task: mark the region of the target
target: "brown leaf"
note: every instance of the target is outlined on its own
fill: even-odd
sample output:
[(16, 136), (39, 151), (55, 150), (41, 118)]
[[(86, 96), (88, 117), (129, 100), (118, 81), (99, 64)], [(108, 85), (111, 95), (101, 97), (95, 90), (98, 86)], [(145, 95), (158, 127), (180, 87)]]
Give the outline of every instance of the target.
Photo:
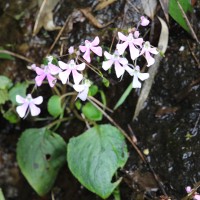
[(169, 0), (159, 0), (160, 3), (165, 16), (168, 23), (169, 23), (169, 17), (168, 12)]
[[(148, 97), (149, 94), (154, 81), (155, 76), (157, 73), (162, 57), (160, 54), (156, 54), (158, 55), (155, 55), (155, 63), (150, 67), (148, 72), (150, 76), (144, 83), (137, 103), (134, 115), (133, 120), (137, 118), (140, 112), (143, 108), (144, 107), (144, 103)], [(165, 21), (158, 17), (161, 23), (161, 31), (158, 45), (158, 49), (164, 54), (167, 48), (168, 44), (169, 35), (169, 31), (167, 25)]]
[(103, 9), (116, 1), (117, 0), (103, 0), (99, 2), (95, 8), (94, 11), (102, 10)]
[(60, 0), (42, 0), (44, 1), (38, 0), (38, 4), (40, 7), (40, 9), (36, 18), (35, 24), (34, 26), (33, 35), (36, 35), (40, 30), (43, 26), (46, 30), (50, 31), (60, 29), (60, 27), (56, 26), (53, 21), (53, 12), (52, 12), (55, 7), (59, 1)]
[(99, 23), (97, 19), (95, 18), (91, 12), (91, 8), (89, 7), (81, 9), (80, 10), (84, 15), (91, 23), (93, 25), (98, 28), (103, 28), (111, 24), (111, 22), (112, 24), (114, 20), (111, 21), (103, 25)]
[(153, 20), (154, 18), (154, 17), (156, 10), (157, 4), (157, 0), (141, 0), (142, 5), (144, 12), (147, 16)]

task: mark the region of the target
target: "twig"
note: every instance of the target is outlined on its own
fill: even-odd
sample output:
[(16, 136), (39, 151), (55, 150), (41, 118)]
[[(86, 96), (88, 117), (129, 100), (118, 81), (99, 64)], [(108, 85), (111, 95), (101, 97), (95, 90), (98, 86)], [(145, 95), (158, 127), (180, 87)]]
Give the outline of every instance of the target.
[(91, 96), (87, 97), (89, 98), (93, 101), (104, 109), (108, 110), (109, 112), (113, 113), (113, 110), (112, 110), (104, 105), (99, 101), (95, 98)]
[(191, 53), (198, 66), (199, 69), (200, 67), (200, 63), (196, 56), (195, 55), (190, 45), (188, 40), (187, 39), (187, 43)]
[(32, 60), (23, 56), (7, 50), (0, 50), (0, 53), (8, 54), (12, 56), (16, 57), (23, 60), (27, 62), (34, 63)]
[(180, 3), (179, 4), (179, 0), (176, 0), (180, 10), (181, 10), (182, 14), (183, 14), (183, 18), (185, 19), (188, 26), (191, 32), (193, 38), (199, 43), (199, 41), (196, 34), (193, 29), (184, 11)]
[(51, 46), (48, 51), (47, 54), (48, 56), (50, 54), (54, 47), (57, 42), (65, 29), (71, 17), (71, 16), (72, 15), (68, 16), (63, 26), (57, 35), (56, 38)]

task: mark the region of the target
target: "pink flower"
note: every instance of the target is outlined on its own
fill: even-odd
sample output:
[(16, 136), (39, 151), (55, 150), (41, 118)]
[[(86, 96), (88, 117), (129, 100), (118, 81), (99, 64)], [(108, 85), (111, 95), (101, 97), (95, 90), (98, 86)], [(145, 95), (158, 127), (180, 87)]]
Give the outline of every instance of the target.
[(145, 59), (146, 58), (148, 65), (147, 65), (148, 67), (154, 64), (155, 60), (151, 55), (152, 54), (157, 54), (159, 53), (155, 47), (153, 49), (151, 46), (149, 42), (147, 42), (149, 41), (145, 42), (142, 49), (140, 53), (140, 55), (144, 54)]
[(83, 75), (77, 72), (77, 70), (80, 71), (84, 70), (85, 66), (85, 63), (84, 63), (77, 65), (75, 64), (74, 60), (69, 60), (71, 61), (67, 64), (61, 61), (58, 62), (59, 65), (61, 69), (65, 70), (59, 73), (60, 80), (61, 80), (63, 84), (66, 84), (69, 79), (69, 76), (71, 73), (72, 72), (73, 79), (75, 84), (79, 84), (79, 82), (83, 79)]
[(147, 26), (149, 23), (150, 22), (146, 17), (142, 16), (141, 16), (140, 20), (141, 18), (141, 23), (139, 23), (143, 26)]
[(102, 56), (102, 48), (100, 46), (96, 46), (99, 44), (99, 38), (97, 35), (94, 40), (91, 42), (87, 40), (85, 40), (85, 46), (81, 46), (80, 44), (79, 49), (82, 51), (80, 52), (85, 52), (83, 56), (83, 57), (89, 64), (91, 61), (90, 54), (90, 50), (92, 51), (99, 56)]
[(37, 75), (35, 79), (36, 83), (37, 86), (41, 86), (44, 79), (47, 78), (48, 82), (51, 88), (52, 87), (55, 85), (57, 79), (53, 76), (51, 75), (55, 75), (57, 74), (61, 71), (60, 68), (50, 63), (47, 65), (43, 67), (45, 68), (36, 67), (35, 68), (33, 64), (32, 67), (36, 71)]
[(134, 38), (132, 33), (128, 33), (130, 34), (127, 36), (124, 35), (120, 32), (118, 32), (118, 36), (120, 40), (124, 41), (125, 42), (121, 44), (117, 44), (117, 49), (120, 55), (122, 55), (127, 47), (129, 46), (130, 53), (132, 61), (133, 60), (135, 60), (138, 56), (139, 58), (139, 49), (138, 49), (135, 47), (136, 45), (141, 47), (143, 42), (143, 39), (141, 38)]
[(104, 55), (108, 60), (103, 62), (102, 68), (105, 70), (108, 70), (114, 63), (115, 69), (115, 70), (117, 77), (118, 78), (124, 74), (125, 70), (125, 68), (120, 64), (125, 65), (129, 64), (128, 63), (128, 60), (125, 58), (120, 57), (118, 51), (116, 50), (113, 55), (110, 54), (106, 51), (105, 50)]
[(133, 80), (132, 85), (133, 88), (141, 88), (141, 82), (137, 79), (141, 79), (139, 80), (143, 81), (149, 78), (149, 73), (141, 73), (140, 71), (140, 67), (138, 66), (137, 65), (134, 69), (127, 66), (126, 65), (126, 69), (131, 76), (133, 76)]
[(74, 50), (74, 46), (71, 46), (68, 50), (68, 52), (70, 55), (74, 53), (75, 51)]
[[(196, 200), (200, 200), (200, 195), (195, 191), (193, 194), (193, 199)], [(193, 192), (193, 188), (192, 190), (191, 186), (188, 186), (185, 188), (187, 193)]]
[(82, 84), (77, 84), (73, 85), (73, 88), (78, 92), (79, 92), (77, 96), (77, 98), (79, 98), (83, 101), (85, 101), (87, 98), (89, 90), (90, 85), (91, 87), (91, 83), (90, 81), (86, 79), (84, 83)]
[(27, 98), (23, 98), (22, 96), (18, 95), (16, 95), (16, 102), (20, 104), (23, 104), (21, 105), (16, 107), (16, 110), (20, 117), (23, 118), (25, 115), (28, 108), (28, 113), (26, 114), (28, 114), (30, 110), (32, 116), (36, 116), (39, 115), (41, 110), (35, 105), (38, 105), (42, 103), (43, 102), (43, 98), (44, 97), (40, 96), (36, 98), (32, 98), (31, 94), (29, 94), (25, 97)]

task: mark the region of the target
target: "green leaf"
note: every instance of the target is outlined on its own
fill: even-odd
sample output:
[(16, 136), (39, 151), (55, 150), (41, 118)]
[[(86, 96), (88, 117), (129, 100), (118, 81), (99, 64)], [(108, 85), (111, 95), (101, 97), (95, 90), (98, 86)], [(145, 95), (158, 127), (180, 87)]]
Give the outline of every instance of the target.
[(51, 131), (44, 128), (38, 129), (28, 129), (23, 132), (21, 136), (17, 145), (17, 160), (20, 168), (23, 174), (29, 183), (36, 192), (41, 196), (42, 196), (49, 192), (53, 185), (58, 173), (60, 169), (63, 165), (65, 161), (66, 149), (66, 144), (62, 138), (57, 134)]
[(109, 80), (104, 77), (103, 77), (102, 81), (105, 86), (108, 87), (109, 87), (110, 82), (109, 81)]
[(132, 90), (133, 88), (132, 87), (132, 83), (131, 83), (120, 98), (114, 108), (115, 111), (120, 105), (122, 105)]
[[(170, 0), (169, 3), (169, 13), (174, 20), (188, 32), (190, 33), (190, 30), (182, 13), (178, 5), (177, 0)], [(193, 8), (192, 7), (190, 3), (190, 0), (179, 0), (180, 5), (182, 6), (183, 10), (185, 13), (190, 12), (191, 12)]]
[(112, 180), (114, 174), (118, 168), (124, 166), (128, 158), (127, 148), (124, 137), (118, 129), (108, 124), (106, 125), (102, 125), (96, 126), (88, 130), (81, 135), (77, 137), (70, 139), (67, 150), (67, 159), (69, 168), (73, 174), (80, 182), (83, 185), (89, 190), (97, 194), (104, 199), (111, 195), (113, 191), (118, 185), (120, 183), (121, 179), (114, 182)]
[(28, 85), (28, 84), (24, 82), (22, 83), (17, 83), (9, 92), (9, 97), (13, 104), (16, 105), (17, 105), (16, 99), (16, 95), (19, 95), (23, 97), (26, 97), (26, 92)]
[(8, 77), (1, 75), (0, 76), (0, 89), (4, 89), (2, 90), (7, 89), (8, 89), (12, 86), (12, 82), (11, 79), (8, 78)]
[(53, 117), (57, 117), (58, 116), (62, 113), (61, 98), (59, 96), (55, 95), (54, 95), (49, 99), (47, 107), (48, 111)]
[(92, 121), (101, 121), (102, 119), (102, 114), (92, 103), (88, 102), (82, 107), (82, 111), (86, 118)]
[(80, 110), (82, 106), (82, 104), (80, 100), (78, 100), (80, 99), (76, 100), (75, 105), (78, 110)]
[(0, 190), (0, 200), (5, 200), (1, 187)]
[(14, 124), (18, 122), (19, 121), (19, 117), (18, 116), (13, 110), (10, 109), (4, 113), (3, 116), (3, 117), (11, 123)]
[[(0, 53), (0, 59), (3, 59), (14, 60), (14, 57), (6, 53)], [(2, 47), (0, 47), (0, 50), (4, 50), (4, 48)]]
[(89, 96), (95, 96), (97, 94), (98, 90), (98, 86), (94, 85), (91, 85), (89, 89), (88, 97)]
[(7, 90), (4, 90), (0, 89), (0, 105), (5, 103), (5, 102), (9, 100), (8, 94)]

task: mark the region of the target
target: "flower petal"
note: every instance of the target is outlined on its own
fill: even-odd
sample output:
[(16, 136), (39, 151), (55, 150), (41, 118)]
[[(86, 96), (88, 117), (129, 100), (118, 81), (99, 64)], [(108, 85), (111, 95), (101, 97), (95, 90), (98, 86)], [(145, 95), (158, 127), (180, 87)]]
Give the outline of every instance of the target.
[(66, 84), (68, 79), (69, 79), (69, 74), (70, 76), (71, 71), (72, 70), (68, 69), (64, 71), (59, 73), (59, 77), (62, 83), (62, 84)]
[(37, 105), (36, 107), (34, 103), (30, 103), (29, 108), (30, 106), (30, 111), (32, 116), (36, 116), (40, 114), (41, 111), (39, 107), (38, 109)]
[(16, 110), (20, 117), (23, 118), (25, 116), (29, 103), (27, 102), (22, 105), (16, 107)]
[(23, 96), (17, 95), (16, 96), (16, 102), (21, 104), (24, 103), (25, 103), (25, 98), (21, 97)]
[(36, 76), (35, 81), (37, 86), (41, 86), (43, 81), (46, 77), (46, 74), (43, 73), (43, 74)]
[(37, 75), (41, 75), (45, 72), (44, 71), (43, 69), (39, 67), (36, 67), (34, 68), (37, 74)]
[(141, 18), (141, 25), (143, 26), (147, 26), (149, 23), (150, 22), (146, 17), (142, 16), (141, 16), (140, 20)]
[(117, 44), (117, 48), (119, 55), (122, 55), (127, 47), (128, 47), (128, 42), (125, 42), (121, 44)]
[(109, 60), (107, 61), (103, 61), (102, 67), (105, 71), (109, 69), (110, 67), (111, 69), (111, 67), (114, 62), (113, 60)]
[(123, 75), (125, 71), (124, 67), (121, 66), (117, 60), (115, 63), (115, 70), (117, 78), (118, 78)]
[(133, 76), (134, 72), (133, 68), (132, 68), (127, 65), (125, 65), (123, 66), (125, 70), (129, 73), (129, 75)]
[(57, 79), (50, 74), (47, 74), (47, 79), (50, 86), (50, 87), (54, 87), (55, 84)]
[(92, 47), (90, 48), (96, 55), (101, 56), (102, 56), (102, 48), (100, 47)]
[(147, 50), (145, 53), (145, 57), (147, 61), (148, 65), (146, 66), (148, 67), (154, 64), (155, 60), (150, 54)]
[(73, 79), (75, 84), (79, 84), (82, 79), (83, 79), (83, 75), (79, 73), (75, 70), (72, 70)]
[(149, 73), (141, 73), (139, 71), (137, 75), (140, 80), (143, 81), (149, 78)]
[(80, 71), (84, 70), (85, 68), (86, 63), (85, 65), (85, 63), (81, 63), (81, 64), (76, 65), (76, 69)]
[(58, 61), (58, 64), (60, 68), (64, 70), (68, 69), (68, 64), (65, 63), (61, 61)]
[(139, 57), (139, 50), (135, 48), (135, 46), (131, 43), (129, 43), (129, 47), (131, 59), (134, 60), (138, 57)]
[(195, 194), (194, 197), (195, 200), (200, 200), (200, 195), (199, 194)]
[(32, 102), (37, 105), (38, 105), (42, 103), (43, 101), (43, 97), (41, 96), (38, 97), (34, 98), (33, 97)]
[(123, 41), (127, 41), (127, 36), (126, 36), (120, 32), (118, 32), (118, 35), (119, 39)]
[(133, 88), (141, 88), (141, 83), (139, 81), (137, 76), (135, 75), (134, 74), (132, 85)]
[(128, 64), (128, 60), (125, 58), (119, 58), (119, 62), (123, 65), (127, 65)]
[(97, 46), (98, 45), (100, 41), (98, 36), (95, 37), (95, 38), (91, 43), (92, 46)]
[(90, 53), (90, 49), (87, 49), (83, 56), (83, 57), (89, 64), (91, 62)]
[(133, 44), (137, 45), (141, 47), (142, 47), (142, 44), (144, 40), (142, 39), (144, 38), (137, 38), (133, 40)]
[(159, 53), (156, 48), (149, 48), (148, 51), (153, 54), (158, 54)]
[(79, 48), (81, 52), (85, 52), (87, 49), (87, 47), (85, 46), (80, 45)]
[(190, 193), (192, 189), (191, 190), (191, 186), (187, 186), (185, 189), (187, 193)]
[(84, 90), (85, 86), (86, 85), (81, 84), (83, 85), (80, 85), (76, 84), (78, 85), (73, 85), (74, 90), (77, 90), (75, 91), (80, 92)]
[(50, 63), (49, 62), (48, 67), (49, 69), (51, 74), (54, 75), (58, 74), (61, 70), (60, 68), (55, 65), (54, 65)]
[(105, 50), (104, 55), (106, 58), (107, 59), (111, 59), (112, 57), (112, 55), (106, 51)]
[(83, 101), (85, 101), (87, 98), (89, 90), (89, 89), (90, 88), (85, 86), (84, 90), (77, 95), (77, 97), (81, 99)]

